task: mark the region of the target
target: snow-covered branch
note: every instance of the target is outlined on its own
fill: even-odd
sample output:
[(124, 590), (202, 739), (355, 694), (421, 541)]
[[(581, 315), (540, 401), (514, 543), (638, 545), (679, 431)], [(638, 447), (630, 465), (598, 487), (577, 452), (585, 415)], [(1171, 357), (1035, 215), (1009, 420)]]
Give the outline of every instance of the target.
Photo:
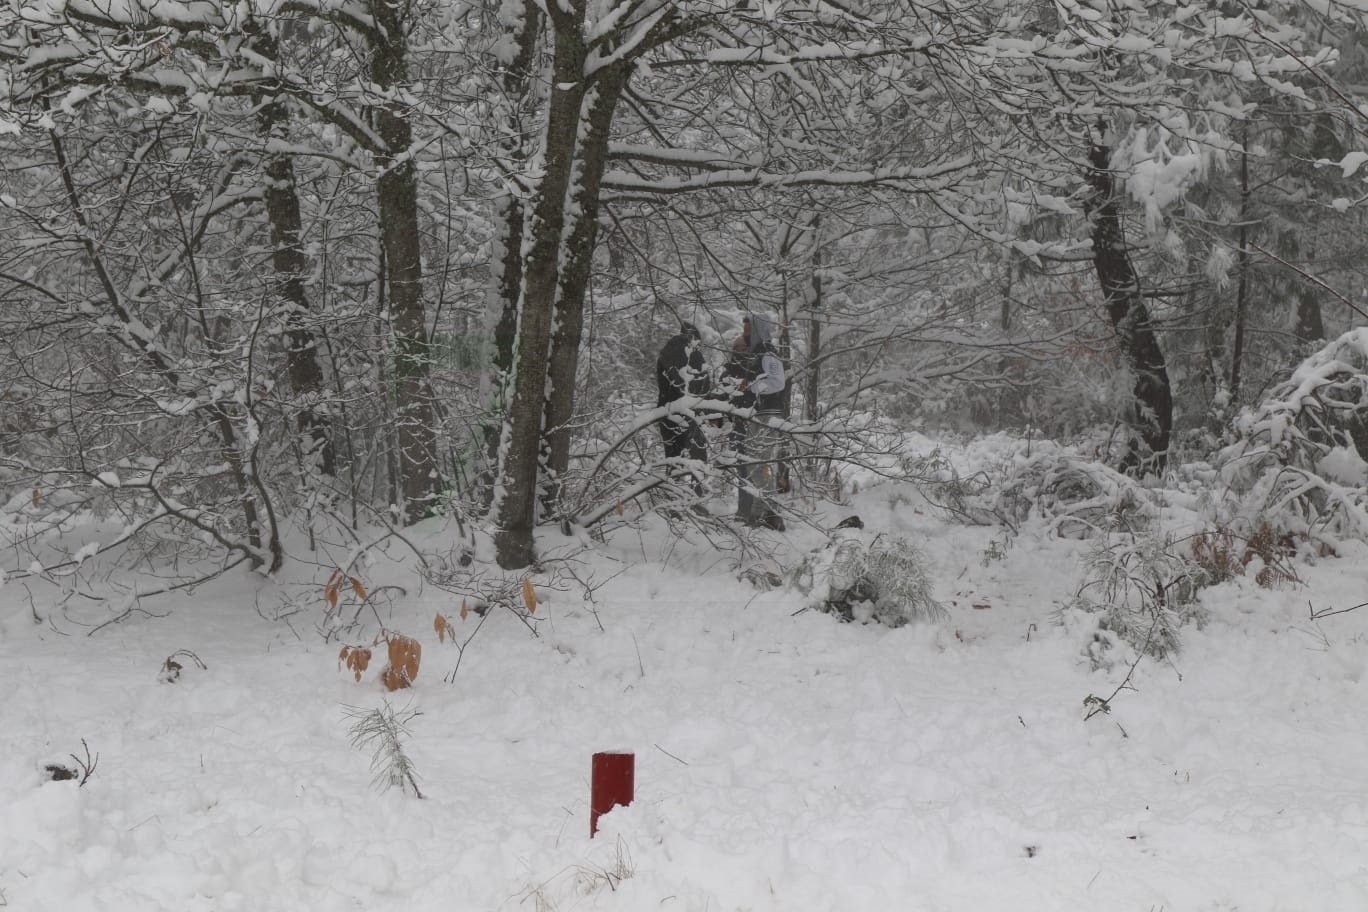
[(759, 168), (727, 169), (690, 177), (650, 179), (619, 171), (607, 172), (602, 180), (604, 188), (625, 196), (635, 197), (679, 194), (713, 189), (762, 188), (889, 186), (919, 193), (930, 193), (952, 186), (975, 165), (973, 157), (965, 156), (932, 166), (896, 166), (863, 170), (814, 169), (787, 173), (767, 171)]

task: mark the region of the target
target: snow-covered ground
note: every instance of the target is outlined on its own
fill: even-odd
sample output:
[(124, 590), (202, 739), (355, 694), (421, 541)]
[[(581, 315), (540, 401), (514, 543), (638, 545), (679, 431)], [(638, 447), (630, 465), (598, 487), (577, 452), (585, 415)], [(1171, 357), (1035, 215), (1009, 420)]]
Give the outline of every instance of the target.
[[(374, 679), (380, 660), (358, 682), (337, 664), (340, 644), (370, 642), (377, 625), (327, 643), (319, 634), (328, 571), (296, 562), (276, 581), (237, 571), (196, 591), (147, 601), (141, 613), (87, 635), (108, 613), (76, 599), (54, 609), (52, 592), (13, 578), (0, 591), (0, 906), (22, 911), (581, 910), (710, 912), (864, 910), (1188, 912), (1360, 912), (1368, 908), (1367, 608), (1312, 620), (1309, 614), (1368, 602), (1368, 547), (1297, 567), (1304, 584), (1270, 591), (1243, 577), (1202, 592), (1206, 623), (1185, 627), (1179, 655), (1095, 669), (1086, 656), (1093, 620), (1060, 607), (1076, 593), (1085, 542), (1043, 536), (1032, 520), (1003, 548), (1002, 528), (954, 523), (903, 487), (878, 483), (824, 514), (825, 525), (857, 512), (870, 529), (906, 536), (925, 551), (947, 622), (898, 628), (837, 623), (787, 587), (764, 592), (743, 580), (702, 539), (670, 542), (656, 520), (573, 554), (573, 569), (593, 588), (592, 601), (568, 576), (535, 578), (542, 597), (530, 622), (496, 608), (459, 656), (432, 628), (439, 612), (466, 638), (480, 621), (450, 593), (419, 582), (406, 546), (391, 538), (356, 573), (366, 587), (403, 586), (383, 619), (424, 646), (416, 687), (388, 695)], [(386, 706), (415, 714), (402, 743), (424, 797), (374, 784), (370, 748), (351, 745), (356, 711)], [(589, 757), (602, 749), (636, 753), (636, 801), (601, 818), (599, 836), (589, 839)], [(775, 566), (790, 566), (823, 540), (818, 529), (791, 524), (789, 532), (763, 534)], [(88, 782), (50, 781), (44, 765), (84, 759), (82, 739), (99, 761)], [(413, 538), (435, 552), (453, 535), (435, 524)], [(181, 665), (177, 682), (158, 680), (164, 660), (181, 650)], [(1109, 698), (1110, 711), (1084, 720), (1087, 697)], [(985, 454), (955, 453), (968, 466)]]

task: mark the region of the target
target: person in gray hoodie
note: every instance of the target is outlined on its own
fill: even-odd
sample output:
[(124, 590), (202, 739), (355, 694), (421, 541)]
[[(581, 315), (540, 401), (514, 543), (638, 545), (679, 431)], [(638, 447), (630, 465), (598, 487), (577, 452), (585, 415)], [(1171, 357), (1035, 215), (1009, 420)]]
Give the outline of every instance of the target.
[(774, 322), (767, 313), (751, 313), (747, 318), (749, 329), (748, 343), (738, 395), (732, 402), (743, 407), (754, 405), (755, 418), (742, 438), (738, 450), (742, 460), (739, 470), (738, 519), (749, 525), (783, 529), (784, 524), (774, 507), (771, 496), (777, 489), (780, 465), (775, 461), (782, 437), (765, 423), (770, 419), (782, 417), (786, 379), (784, 365), (774, 344)]

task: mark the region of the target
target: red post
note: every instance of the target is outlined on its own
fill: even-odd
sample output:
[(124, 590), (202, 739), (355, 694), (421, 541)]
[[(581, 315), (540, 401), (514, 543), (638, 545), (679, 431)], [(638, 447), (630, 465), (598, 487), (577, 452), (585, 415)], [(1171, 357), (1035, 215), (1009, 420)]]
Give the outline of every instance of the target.
[(590, 836), (594, 836), (597, 831), (598, 818), (616, 806), (630, 805), (634, 796), (634, 753), (601, 752), (592, 754), (590, 818)]

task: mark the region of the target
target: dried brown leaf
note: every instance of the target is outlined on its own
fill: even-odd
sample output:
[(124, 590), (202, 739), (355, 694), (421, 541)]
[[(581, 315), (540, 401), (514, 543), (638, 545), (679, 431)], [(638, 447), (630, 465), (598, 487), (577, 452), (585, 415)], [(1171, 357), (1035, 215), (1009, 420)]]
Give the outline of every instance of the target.
[(386, 667), (382, 672), (379, 679), (386, 690), (392, 692), (396, 690), (406, 688), (410, 685), (407, 679), (401, 674), (391, 667)]
[(387, 688), (391, 690), (407, 687), (417, 676), (421, 659), (421, 644), (415, 639), (399, 634), (391, 634), (387, 639), (389, 666), (392, 680), (403, 682), (392, 688), (389, 679), (385, 681)]
[(538, 605), (538, 602), (535, 590), (529, 578), (525, 578), (522, 583), (523, 599), (529, 613), (534, 615)]
[(359, 682), (363, 673), (368, 667), (372, 653), (369, 648), (359, 647), (343, 646), (339, 656), (339, 669), (344, 666), (353, 672), (355, 680)]

